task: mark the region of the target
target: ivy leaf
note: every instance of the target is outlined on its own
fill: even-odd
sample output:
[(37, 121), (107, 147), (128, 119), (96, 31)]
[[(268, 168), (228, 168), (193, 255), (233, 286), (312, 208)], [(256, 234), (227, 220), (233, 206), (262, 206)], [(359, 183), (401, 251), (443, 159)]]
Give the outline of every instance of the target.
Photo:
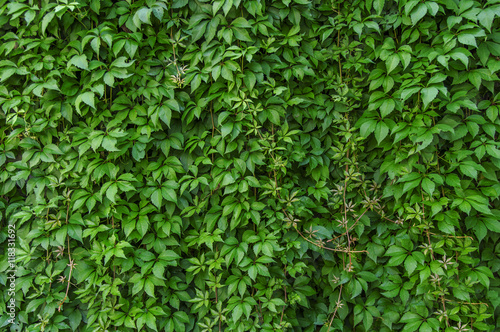
[(109, 85), (107, 86), (113, 87), (114, 85), (115, 80), (113, 75), (109, 72), (107, 72), (106, 74), (105, 72), (103, 79), (105, 84)]
[(156, 18), (160, 21), (162, 20), (164, 13), (164, 9), (160, 6), (155, 6), (153, 7), (152, 8), (152, 12)]
[(161, 208), (163, 196), (162, 195), (162, 189), (156, 189), (152, 194), (151, 196), (152, 202), (159, 210)]
[(88, 70), (88, 63), (87, 58), (85, 54), (80, 54), (82, 55), (74, 55), (67, 65), (72, 64), (79, 68), (84, 70)]
[(360, 126), (360, 135), (363, 137), (367, 137), (373, 132), (374, 132), (377, 126), (377, 121), (373, 119), (364, 119), (363, 123)]
[(405, 268), (409, 276), (410, 275), (415, 271), (415, 270), (417, 266), (417, 263), (414, 257), (410, 255), (406, 258), (406, 259), (404, 263)]
[(426, 88), (421, 89), (422, 99), (425, 108), (435, 99), (439, 91), (437, 88), (433, 87), (428, 87)]
[(462, 33), (458, 35), (458, 41), (466, 45), (477, 47), (477, 44), (474, 35), (465, 33)]
[(477, 166), (474, 162), (470, 162), (464, 161), (466, 162), (462, 162), (459, 167), (461, 172), (465, 175), (472, 178), (476, 179), (477, 177)]
[(451, 186), (458, 188), (462, 187), (461, 186), (460, 178), (455, 174), (453, 173), (446, 175), (446, 183)]
[(252, 40), (247, 31), (244, 29), (239, 28), (235, 27), (236, 28), (232, 28), (235, 38), (241, 41), (252, 42)]
[(380, 107), (381, 115), (382, 118), (386, 117), (388, 115), (393, 111), (395, 107), (395, 103), (393, 99), (385, 99)]
[(411, 16), (412, 25), (414, 26), (418, 21), (424, 17), (427, 13), (428, 8), (425, 3), (420, 3), (412, 12), (410, 16)]
[(26, 11), (24, 16), (26, 23), (26, 24), (28, 27), (35, 18), (36, 16), (36, 11), (30, 9)]
[(245, 84), (249, 90), (250, 91), (252, 91), (256, 83), (256, 77), (254, 73), (250, 71), (247, 71), (245, 77), (244, 75), (244, 80)]
[(100, 0), (91, 0), (90, 4), (90, 8), (97, 14), (99, 14), (100, 10)]
[(177, 195), (174, 189), (173, 189), (162, 187), (162, 190), (161, 188), (163, 198), (171, 202), (177, 203)]
[(42, 298), (43, 299), (36, 299), (29, 302), (26, 308), (26, 312), (29, 313), (35, 311), (42, 303), (46, 302), (46, 300)]
[(170, 126), (172, 115), (171, 109), (165, 105), (161, 105), (159, 108), (159, 116), (162, 121), (169, 127), (171, 127)]
[(222, 6), (223, 10), (224, 16), (227, 16), (229, 12), (229, 11), (233, 5), (233, 1), (235, 0), (225, 0), (224, 3), (223, 8)]
[(78, 95), (75, 101), (75, 107), (78, 113), (81, 114), (80, 105), (82, 101), (91, 107), (95, 108), (94, 103), (94, 92), (85, 92), (85, 93)]
[(435, 189), (435, 184), (428, 178), (423, 178), (422, 183), (422, 187), (431, 197)]
[(57, 154), (61, 155), (64, 154), (60, 149), (59, 147), (54, 144), (49, 144), (44, 147), (44, 151), (47, 152), (51, 154)]
[(469, 56), (471, 56), (470, 52), (463, 48), (455, 48), (450, 52), (450, 56), (455, 60), (460, 60), (468, 69)]
[(0, 81), (1, 82), (2, 82), (8, 79), (13, 75), (16, 73), (17, 69), (13, 67), (9, 67), (11, 68), (5, 68), (1, 70)]
[(155, 286), (153, 282), (152, 282), (149, 278), (145, 280), (144, 287), (145, 292), (150, 296), (150, 297), (155, 298), (154, 290), (154, 286)]
[(119, 151), (119, 149), (117, 149), (115, 145), (117, 142), (117, 140), (116, 139), (109, 136), (104, 136), (102, 142), (102, 147), (108, 151), (112, 152), (117, 151)]
[(222, 125), (221, 130), (222, 137), (224, 137), (228, 135), (228, 134), (232, 132), (234, 124), (232, 123), (234, 122), (226, 122), (226, 123)]
[(94, 98), (95, 98), (95, 94), (92, 92), (86, 92), (79, 96), (81, 96), (81, 100), (86, 104), (91, 107), (95, 109)]
[(495, 158), (500, 159), (500, 150), (495, 147), (497, 146), (491, 145), (487, 145), (486, 148), (487, 153), (491, 156)]
[(146, 7), (142, 7), (137, 11), (135, 15), (139, 18), (141, 22), (147, 24), (151, 24), (150, 15), (151, 17), (151, 9)]
[(426, 7), (427, 5), (428, 11), (432, 16), (436, 16), (437, 13), (440, 7), (439, 6), (436, 2), (430, 1), (429, 2), (425, 2)]
[(112, 183), (108, 188), (106, 191), (106, 197), (111, 201), (114, 203), (116, 203), (115, 201), (115, 197), (117, 193), (118, 189), (118, 187), (116, 183)]
[(484, 218), (483, 221), (487, 228), (491, 231), (496, 233), (500, 233), (500, 221), (497, 220), (492, 218)]
[(72, 238), (79, 241), (79, 242), (83, 243), (82, 234), (82, 227), (79, 225), (75, 225), (71, 224), (69, 225), (68, 226), (68, 235)]
[[(495, 16), (499, 16), (497, 11), (496, 13), (495, 7), (486, 7), (488, 8), (484, 8), (478, 13), (477, 17), (479, 25), (480, 24), (484, 27), (491, 33), (491, 29)], [(496, 7), (497, 10), (499, 8), (497, 7)]]
[(413, 95), (418, 92), (422, 90), (421, 89), (420, 87), (412, 87), (410, 88), (404, 89), (401, 93), (401, 97), (403, 101), (405, 101)]
[(136, 60), (133, 60), (128, 63), (126, 62), (127, 58), (122, 56), (118, 58), (111, 63), (111, 67), (123, 68), (127, 68), (131, 66), (135, 61)]
[(238, 321), (241, 317), (243, 313), (243, 310), (242, 305), (238, 304), (240, 305), (236, 305), (232, 311), (232, 317), (234, 322)]
[(201, 82), (201, 77), (198, 73), (197, 75), (195, 75), (191, 82), (191, 92), (197, 91), (195, 90), (200, 86)]
[(482, 196), (478, 195), (472, 195), (467, 197), (467, 201), (470, 203), (473, 208), (482, 213), (487, 214), (491, 214), (491, 211), (488, 206), (490, 201), (486, 198)]
[(142, 238), (145, 235), (149, 227), (149, 221), (147, 216), (140, 216), (136, 225), (138, 231)]
[(68, 318), (69, 324), (72, 330), (75, 331), (76, 331), (82, 320), (82, 315), (80, 311), (81, 310), (74, 310), (69, 314)]
[(398, 54), (393, 54), (389, 56), (386, 61), (387, 70), (387, 74), (388, 74), (398, 66), (400, 62), (400, 58), (399, 58)]
[(248, 22), (244, 17), (239, 17), (237, 18), (231, 22), (231, 25), (235, 27), (242, 28), (251, 28), (251, 26)]
[(210, 21), (208, 20), (204, 20), (196, 25), (193, 29), (192, 31), (191, 42), (193, 42), (193, 43), (200, 39), (205, 33), (207, 25)]
[(389, 133), (389, 129), (387, 125), (383, 122), (378, 122), (375, 129), (375, 137), (379, 145), (382, 141), (383, 141), (388, 134)]
[(404, 52), (399, 52), (398, 55), (400, 59), (403, 64), (403, 69), (406, 69), (409, 65), (411, 63), (411, 59), (412, 57), (410, 53)]
[(185, 6), (188, 2), (190, 0), (174, 0), (172, 6), (172, 8), (181, 8)]
[(171, 109), (175, 111), (180, 112), (180, 106), (177, 100), (173, 99), (168, 99), (170, 100), (165, 101), (165, 105), (166, 105)]
[(42, 34), (45, 34), (45, 32), (49, 23), (51, 22), (55, 15), (55, 12), (53, 11), (51, 11), (45, 15), (42, 20), (42, 24), (41, 29)]
[(383, 8), (384, 8), (385, 0), (374, 0), (373, 3), (373, 7), (375, 10), (377, 14), (377, 15), (381, 15)]

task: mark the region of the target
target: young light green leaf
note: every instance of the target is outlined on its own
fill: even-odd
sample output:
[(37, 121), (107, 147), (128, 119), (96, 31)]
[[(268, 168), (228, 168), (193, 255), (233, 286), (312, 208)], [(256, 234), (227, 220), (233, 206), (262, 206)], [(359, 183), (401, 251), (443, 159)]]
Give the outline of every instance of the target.
[(428, 88), (423, 88), (421, 91), (422, 99), (425, 108), (435, 99), (439, 91), (437, 88), (433, 87), (426, 87)]
[(118, 187), (116, 183), (112, 183), (108, 188), (106, 191), (106, 197), (111, 201), (114, 203), (115, 203), (115, 197), (118, 190)]
[(393, 99), (385, 99), (380, 107), (380, 109), (381, 117), (383, 118), (390, 114), (394, 109), (395, 107), (395, 103)]
[(142, 7), (137, 11), (135, 15), (139, 18), (141, 22), (147, 24), (151, 24), (150, 15), (151, 17), (151, 9), (146, 7)]
[(474, 35), (465, 33), (462, 33), (458, 35), (458, 41), (466, 45), (477, 47), (476, 39), (475, 39)]
[(42, 20), (41, 33), (45, 35), (45, 32), (49, 23), (51, 22), (55, 15), (55, 12), (53, 11), (51, 11), (45, 15)]
[(399, 65), (400, 61), (398, 54), (392, 54), (387, 58), (386, 63), (387, 70), (387, 74), (389, 74)]
[(77, 55), (73, 56), (71, 60), (68, 63), (68, 65), (72, 64), (79, 68), (84, 70), (88, 70), (88, 63), (87, 58), (85, 54), (80, 54), (82, 55)]
[(425, 3), (420, 3), (412, 12), (410, 16), (411, 16), (412, 25), (414, 25), (427, 14), (428, 7), (427, 7)]

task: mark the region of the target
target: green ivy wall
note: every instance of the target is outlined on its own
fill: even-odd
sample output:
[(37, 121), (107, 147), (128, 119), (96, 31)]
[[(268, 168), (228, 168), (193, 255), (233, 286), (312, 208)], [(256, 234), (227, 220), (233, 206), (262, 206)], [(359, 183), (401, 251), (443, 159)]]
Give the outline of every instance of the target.
[[(74, 0), (0, 0), (0, 243), (1, 331), (383, 331), (494, 331), (500, 329), (500, 141), (500, 80), (500, 1), (444, 0), (361, 0), (357, 1), (323, 0), (130, 0), (126, 1)], [(15, 286), (10, 293), (10, 273), (16, 269)]]

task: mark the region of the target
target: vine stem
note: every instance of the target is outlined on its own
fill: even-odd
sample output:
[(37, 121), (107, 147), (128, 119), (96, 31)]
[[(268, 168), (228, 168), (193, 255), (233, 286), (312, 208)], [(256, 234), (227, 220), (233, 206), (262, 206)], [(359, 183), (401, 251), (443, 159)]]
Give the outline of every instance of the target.
[(296, 228), (295, 228), (298, 233), (303, 239), (312, 244), (322, 249), (324, 249), (337, 252), (352, 253), (361, 253), (363, 252), (368, 253), (368, 251), (366, 250), (351, 250), (331, 248), (317, 244), (317, 243), (310, 240), (303, 235), (301, 231)]
[(470, 236), (459, 236), (444, 234), (438, 234), (431, 232), (427, 232), (430, 234), (436, 236), (451, 238), (462, 239), (468, 238), (472, 240), (475, 240)]
[[(284, 292), (285, 300), (285, 304), (282, 309), (280, 321), (280, 326), (281, 324), (283, 319), (284, 313), (285, 308), (287, 300), (287, 294), (286, 285), (284, 285)], [(287, 265), (285, 263), (284, 273), (285, 279), (286, 277), (286, 272), (287, 274), (286, 269)]]
[[(173, 53), (174, 59), (174, 63), (176, 67), (177, 74), (179, 75), (179, 71), (180, 72), (177, 64), (176, 53), (175, 46), (175, 42), (173, 38), (173, 26), (171, 26), (170, 32), (170, 36), (172, 41)], [(173, 9), (171, 12), (171, 16), (173, 17)]]
[[(339, 58), (338, 62), (339, 66), (339, 73), (340, 83), (342, 83), (342, 70), (341, 57), (339, 53)], [(337, 30), (337, 46), (339, 49), (340, 45), (340, 30)]]
[(490, 306), (486, 303), (480, 302), (475, 303), (469, 302), (460, 301), (462, 302), (453, 301), (455, 300), (443, 299), (447, 302), (456, 303), (464, 305), (486, 305), (488, 307)]
[[(213, 108), (213, 100), (211, 100), (210, 103), (210, 112), (212, 127), (212, 139), (214, 136), (215, 130), (216, 130), (214, 121)], [(211, 158), (212, 164), (214, 161), (214, 153), (211, 154)], [(212, 78), (211, 76), (210, 81), (212, 84)]]
[[(422, 216), (424, 224), (425, 224), (425, 207), (424, 203), (423, 190), (422, 186), (420, 186), (422, 203)], [(426, 229), (425, 228), (429, 247), (431, 247), (431, 245), (430, 232), (428, 226)], [(444, 295), (440, 296), (443, 308), (443, 310), (446, 314), (446, 307)], [(449, 322), (447, 314), (445, 317), (447, 327), (450, 327)], [(433, 261), (435, 260), (434, 255), (432, 249), (431, 251), (431, 257)], [(438, 279), (438, 287), (441, 288), (440, 282)]]
[[(217, 272), (215, 272), (215, 283), (214, 287), (215, 291), (215, 302), (217, 305), (218, 301), (218, 295), (217, 278)], [(215, 245), (216, 253), (216, 257), (218, 257), (218, 250), (217, 245)]]
[[(329, 332), (331, 328), (331, 326), (338, 310), (339, 306), (336, 304), (334, 312), (331, 319), (329, 323), (327, 332)], [(340, 301), (342, 292), (343, 284), (341, 284), (340, 287), (338, 299), (337, 303), (341, 302)]]
[(68, 296), (69, 291), (70, 283), (71, 278), (74, 265), (73, 262), (73, 260), (70, 260), (70, 264), (67, 264), (70, 266), (70, 270), (68, 280), (65, 296), (61, 302), (59, 303), (58, 310), (60, 312), (63, 305)]
[[(344, 210), (345, 232), (348, 242), (348, 248), (349, 266), (349, 270), (353, 269), (352, 268), (352, 258), (350, 250), (351, 250), (351, 239), (349, 234), (349, 230), (347, 226), (347, 212), (346, 195), (347, 179), (348, 169), (348, 165), (346, 162), (345, 171), (346, 173), (344, 182), (343, 195)], [(347, 149), (346, 158), (349, 159), (349, 149)]]
[(260, 324), (263, 324), (263, 320), (262, 313), (261, 302), (259, 298), (259, 313), (258, 311), (259, 315), (259, 318)]
[[(367, 213), (369, 209), (367, 208), (356, 220), (353, 225), (350, 226), (348, 230), (350, 231), (351, 230), (355, 227), (361, 218), (362, 217)], [(326, 241), (327, 243), (330, 242), (334, 241), (339, 238), (345, 235), (347, 233), (343, 233), (331, 239)]]
[[(68, 252), (69, 262), (68, 266), (70, 267), (70, 270), (67, 282), (67, 284), (65, 296), (61, 302), (59, 303), (58, 310), (60, 312), (63, 305), (65, 301), (68, 297), (69, 289), (71, 282), (72, 270), (73, 272), (74, 266), (75, 266), (74, 261), (71, 257), (70, 244), (69, 236), (67, 233), (67, 240)], [(68, 227), (70, 203), (71, 202), (69, 198), (70, 194), (68, 189), (68, 198), (67, 209), (66, 218), (65, 223), (66, 221), (66, 226)]]

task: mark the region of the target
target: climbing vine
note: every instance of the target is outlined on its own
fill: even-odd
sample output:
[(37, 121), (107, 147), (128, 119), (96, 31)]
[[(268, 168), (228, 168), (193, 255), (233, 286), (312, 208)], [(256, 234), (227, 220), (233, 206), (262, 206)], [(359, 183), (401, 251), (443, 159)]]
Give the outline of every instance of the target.
[(3, 331), (403, 331), (493, 331), (500, 328), (500, 146), (499, 139), (500, 1), (459, 0), (354, 0), (350, 1), (324, 0), (74, 0), (0, 0), (0, 242), (0, 256), (0, 326)]

